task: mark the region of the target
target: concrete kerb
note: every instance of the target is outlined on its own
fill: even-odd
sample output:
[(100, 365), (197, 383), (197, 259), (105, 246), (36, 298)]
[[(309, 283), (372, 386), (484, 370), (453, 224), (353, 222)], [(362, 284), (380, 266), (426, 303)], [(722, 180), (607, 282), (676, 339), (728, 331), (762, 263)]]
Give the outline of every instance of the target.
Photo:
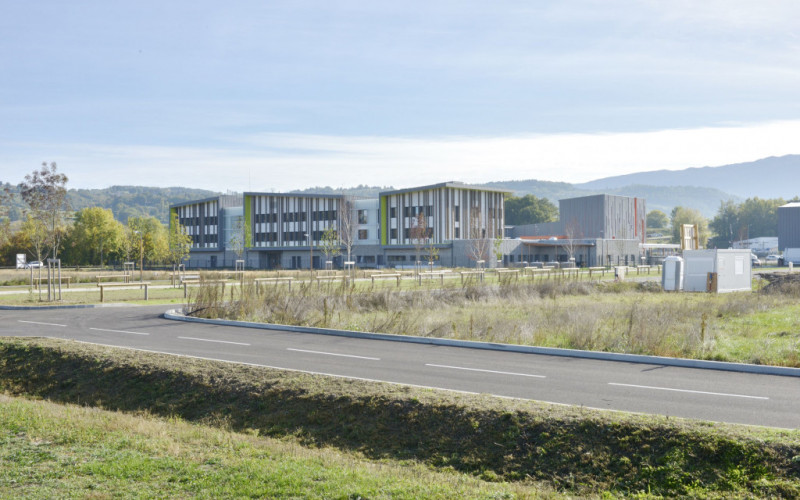
[(187, 316), (181, 311), (173, 309), (164, 313), (164, 319), (180, 321), (249, 328), (364, 339), (423, 344), (531, 354), (644, 364), (660, 366), (668, 366), (770, 375), (800, 377), (800, 368), (796, 368), (701, 360), (591, 351), (506, 344), (400, 335), (373, 333), (331, 329), (216, 319), (206, 319)]
[(0, 310), (41, 310), (64, 309), (84, 309), (93, 308), (116, 307), (138, 307), (138, 304), (112, 303), (106, 303), (104, 304), (85, 304), (63, 305), (24, 306), (20, 306), (0, 305)]

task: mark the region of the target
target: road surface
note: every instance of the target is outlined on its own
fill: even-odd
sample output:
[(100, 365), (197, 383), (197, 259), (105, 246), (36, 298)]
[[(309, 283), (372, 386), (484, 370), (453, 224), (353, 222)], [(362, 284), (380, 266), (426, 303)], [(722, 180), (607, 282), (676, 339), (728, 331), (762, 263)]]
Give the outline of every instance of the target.
[(528, 354), (361, 339), (180, 322), (165, 319), (160, 316), (169, 306), (158, 306), (28, 311), (0, 310), (0, 336), (38, 336), (77, 340), (100, 344), (317, 373), (328, 375), (533, 400), (578, 406), (784, 428), (800, 428), (800, 378), (751, 374)]

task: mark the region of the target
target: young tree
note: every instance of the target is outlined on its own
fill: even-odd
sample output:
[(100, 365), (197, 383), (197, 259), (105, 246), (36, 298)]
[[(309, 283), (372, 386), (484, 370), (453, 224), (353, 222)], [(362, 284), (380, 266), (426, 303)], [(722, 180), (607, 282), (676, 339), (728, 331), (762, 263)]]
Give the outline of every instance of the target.
[(347, 255), (347, 261), (352, 261), (352, 248), (355, 243), (359, 221), (356, 219), (355, 206), (351, 197), (345, 197), (340, 201), (338, 213), (338, 238), (344, 248)]
[(251, 233), (250, 229), (246, 223), (244, 217), (238, 217), (234, 223), (233, 231), (229, 241), (230, 248), (236, 255), (238, 260), (242, 260), (244, 255), (246, 260), (246, 252), (252, 243)]
[(47, 234), (47, 229), (42, 221), (28, 214), (22, 224), (21, 229), (22, 237), (27, 249), (33, 254), (37, 261), (43, 261), (46, 254)]
[(40, 220), (47, 232), (47, 243), (53, 258), (57, 258), (59, 249), (66, 233), (65, 214), (70, 208), (66, 190), (67, 176), (57, 172), (57, 167), (55, 162), (48, 164), (43, 161), (41, 169), (25, 176), (24, 182), (20, 184), (20, 193), (22, 198), (29, 207), (31, 215), (36, 219)]
[(427, 247), (427, 254), (430, 271), (433, 271), (433, 266), (435, 262), (439, 259), (439, 248), (436, 246), (432, 237), (429, 237), (427, 241), (428, 242)]
[(427, 218), (425, 215), (423, 210), (418, 213), (416, 217), (412, 219), (412, 226), (409, 231), (409, 235), (414, 245), (416, 257), (415, 264), (415, 270), (417, 265), (416, 262), (420, 262), (422, 249), (428, 236)]
[(480, 211), (478, 207), (472, 207), (469, 212), (469, 223), (468, 232), (469, 242), (467, 248), (467, 257), (474, 262), (485, 261), (489, 258), (489, 251), (491, 247), (491, 242), (487, 235), (491, 232), (482, 226), (481, 221)]
[(138, 258), (139, 244), (139, 236), (130, 225), (130, 218), (129, 220), (129, 225), (123, 226), (122, 232), (122, 236), (120, 237), (118, 250), (120, 255), (126, 263), (135, 258)]
[(576, 249), (580, 239), (583, 235), (581, 229), (580, 224), (576, 218), (573, 218), (565, 223), (564, 232), (566, 239), (563, 247), (567, 253), (570, 261), (574, 258)]
[(320, 243), (320, 248), (324, 256), (326, 262), (340, 254), (341, 250), (341, 244), (339, 238), (339, 231), (331, 224), (323, 233)]
[(189, 257), (192, 243), (192, 238), (188, 233), (186, 227), (180, 224), (177, 212), (171, 214), (168, 238), (168, 259), (169, 263), (176, 267), (183, 261)]
[(492, 240), (493, 246), (493, 251), (496, 261), (499, 262), (502, 260), (504, 254), (503, 249), (503, 240), (501, 237), (497, 237)]

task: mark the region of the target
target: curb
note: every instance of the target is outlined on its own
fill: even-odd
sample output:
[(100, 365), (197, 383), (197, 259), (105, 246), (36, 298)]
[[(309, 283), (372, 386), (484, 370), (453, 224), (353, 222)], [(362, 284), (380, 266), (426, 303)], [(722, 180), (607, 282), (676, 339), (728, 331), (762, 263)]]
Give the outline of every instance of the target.
[(506, 344), (400, 335), (383, 334), (341, 330), (228, 320), (196, 318), (184, 315), (182, 311), (172, 309), (164, 313), (163, 317), (169, 320), (268, 330), (375, 340), (433, 345), (554, 356), (666, 366), (714, 370), (769, 375), (800, 377), (800, 368), (796, 368), (701, 360), (591, 351)]
[(41, 306), (0, 306), (0, 310), (40, 310), (63, 309), (78, 309), (93, 308), (97, 306), (84, 303), (83, 305), (63, 305)]
[(108, 303), (104, 304), (86, 304), (64, 305), (36, 306), (14, 306), (0, 305), (0, 310), (42, 310), (65, 309), (83, 309), (94, 308), (117, 307), (139, 307), (138, 304)]

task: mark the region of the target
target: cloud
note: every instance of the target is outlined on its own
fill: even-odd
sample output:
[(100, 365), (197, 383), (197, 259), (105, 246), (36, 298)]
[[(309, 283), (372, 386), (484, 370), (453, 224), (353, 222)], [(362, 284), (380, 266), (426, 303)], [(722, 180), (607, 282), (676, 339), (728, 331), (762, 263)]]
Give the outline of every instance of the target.
[(57, 161), (61, 170), (70, 176), (70, 186), (96, 188), (122, 184), (195, 187), (216, 190), (288, 190), (323, 185), (346, 187), (361, 184), (402, 187), (452, 180), (476, 183), (518, 179), (581, 182), (603, 177), (643, 171), (721, 165), (797, 153), (796, 137), (800, 136), (800, 120), (757, 124), (634, 133), (516, 135), (504, 137), (475, 137), (459, 136), (431, 138), (312, 135), (306, 134), (261, 134), (227, 138), (227, 146), (214, 148), (84, 144), (2, 144), (4, 150), (18, 152), (2, 161), (1, 180), (17, 182), (42, 161)]

